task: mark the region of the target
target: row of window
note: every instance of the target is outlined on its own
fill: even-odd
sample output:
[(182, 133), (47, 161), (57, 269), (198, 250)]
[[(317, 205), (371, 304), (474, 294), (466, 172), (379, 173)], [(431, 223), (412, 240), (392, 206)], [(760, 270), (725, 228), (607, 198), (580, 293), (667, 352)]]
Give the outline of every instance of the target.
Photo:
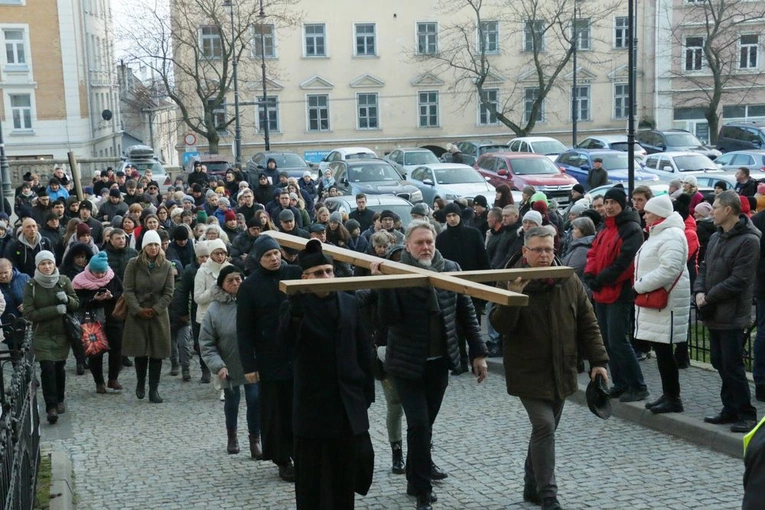
[[(738, 42), (738, 68), (744, 70), (753, 70), (759, 68), (759, 36), (755, 34), (744, 34), (739, 37)], [(684, 68), (686, 72), (699, 71), (704, 69), (706, 61), (704, 54), (705, 37), (701, 36), (688, 36), (685, 38), (684, 63)]]

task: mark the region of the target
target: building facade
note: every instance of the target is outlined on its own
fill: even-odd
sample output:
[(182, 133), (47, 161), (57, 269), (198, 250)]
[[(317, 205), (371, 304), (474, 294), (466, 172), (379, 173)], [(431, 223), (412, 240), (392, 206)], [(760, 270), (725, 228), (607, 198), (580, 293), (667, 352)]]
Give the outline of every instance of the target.
[(113, 54), (113, 35), (110, 0), (0, 0), (0, 40), (5, 51), (0, 52), (0, 115), (7, 154), (10, 159), (64, 158), (69, 150), (81, 157), (115, 157), (121, 154), (118, 99), (118, 83)]

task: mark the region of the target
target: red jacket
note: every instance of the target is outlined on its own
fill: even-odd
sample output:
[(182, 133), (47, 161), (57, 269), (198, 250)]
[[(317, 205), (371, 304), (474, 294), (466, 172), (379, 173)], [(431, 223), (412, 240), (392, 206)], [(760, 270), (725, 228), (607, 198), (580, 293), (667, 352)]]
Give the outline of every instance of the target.
[(685, 225), (685, 234), (687, 241), (689, 250), (688, 251), (689, 256), (688, 261), (694, 260), (693, 261), (696, 268), (698, 271), (698, 259), (700, 243), (697, 231), (697, 226), (696, 221), (693, 216), (689, 215), (684, 221)]

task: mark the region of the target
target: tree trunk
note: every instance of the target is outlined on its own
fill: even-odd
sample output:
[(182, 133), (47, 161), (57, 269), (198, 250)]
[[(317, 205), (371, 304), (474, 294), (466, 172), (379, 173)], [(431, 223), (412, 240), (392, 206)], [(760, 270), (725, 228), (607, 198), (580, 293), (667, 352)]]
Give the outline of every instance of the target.
[(206, 137), (208, 141), (208, 152), (211, 154), (218, 154), (218, 148), (220, 137), (216, 129), (208, 132), (208, 136)]
[(719, 116), (717, 113), (717, 104), (710, 104), (705, 113), (705, 117), (708, 123), (709, 135), (709, 145), (715, 146), (718, 138), (719, 128)]

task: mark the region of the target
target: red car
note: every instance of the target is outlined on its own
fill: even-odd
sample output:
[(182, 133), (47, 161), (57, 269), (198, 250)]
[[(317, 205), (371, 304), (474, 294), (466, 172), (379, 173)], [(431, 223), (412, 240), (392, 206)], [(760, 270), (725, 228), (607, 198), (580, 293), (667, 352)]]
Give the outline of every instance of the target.
[(538, 191), (544, 192), (549, 199), (555, 199), (561, 205), (567, 204), (570, 200), (570, 193), (572, 189), (578, 182), (575, 178), (566, 174), (546, 156), (541, 154), (509, 152), (493, 152), (480, 156), (473, 167), (493, 185), (507, 184), (513, 189), (521, 190), (526, 186), (532, 186)]

